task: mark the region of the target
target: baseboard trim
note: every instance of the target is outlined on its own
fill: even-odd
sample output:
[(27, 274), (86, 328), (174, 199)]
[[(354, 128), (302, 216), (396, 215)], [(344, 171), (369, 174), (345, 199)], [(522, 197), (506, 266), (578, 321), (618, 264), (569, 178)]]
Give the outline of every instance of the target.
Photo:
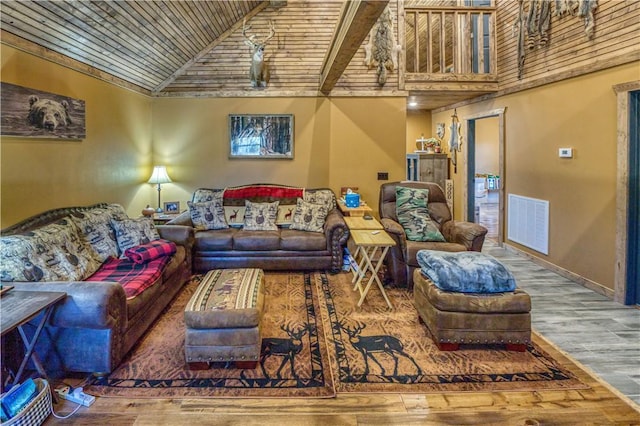
[(503, 246), (505, 249), (515, 254), (525, 257), (535, 263), (564, 277), (580, 285), (606, 297), (612, 300), (614, 299), (614, 291), (602, 285), (552, 263), (531, 254), (505, 242)]

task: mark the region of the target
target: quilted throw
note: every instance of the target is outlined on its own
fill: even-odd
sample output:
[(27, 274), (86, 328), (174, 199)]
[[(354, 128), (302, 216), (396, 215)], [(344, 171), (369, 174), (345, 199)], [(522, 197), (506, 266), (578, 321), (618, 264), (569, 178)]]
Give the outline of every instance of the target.
[(135, 263), (140, 264), (156, 259), (163, 256), (168, 256), (172, 255), (176, 252), (177, 248), (174, 242), (162, 239), (158, 239), (146, 244), (141, 245), (130, 248), (125, 251), (125, 257)]
[(145, 263), (136, 263), (128, 259), (121, 259), (111, 258), (106, 261), (98, 271), (86, 279), (86, 281), (110, 281), (120, 283), (123, 287), (127, 299), (133, 299), (156, 282), (162, 273), (164, 267), (170, 260), (171, 256), (163, 256)]

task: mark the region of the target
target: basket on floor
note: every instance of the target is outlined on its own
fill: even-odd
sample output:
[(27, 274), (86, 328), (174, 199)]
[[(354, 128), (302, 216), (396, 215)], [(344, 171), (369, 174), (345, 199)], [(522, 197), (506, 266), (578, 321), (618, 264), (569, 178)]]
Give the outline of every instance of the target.
[(37, 426), (42, 424), (47, 418), (52, 411), (52, 405), (50, 389), (48, 382), (43, 379), (37, 378), (33, 380), (36, 384), (38, 394), (17, 414), (6, 422), (2, 423), (2, 426)]

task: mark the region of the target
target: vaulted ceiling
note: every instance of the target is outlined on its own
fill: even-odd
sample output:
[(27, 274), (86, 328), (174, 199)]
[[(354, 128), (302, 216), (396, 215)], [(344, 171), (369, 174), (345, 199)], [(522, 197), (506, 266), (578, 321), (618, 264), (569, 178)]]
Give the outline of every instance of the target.
[[(59, 0), (54, 1), (2, 0), (0, 4), (0, 21), (3, 42), (33, 52), (33, 47), (26, 48), (26, 43), (38, 45), (43, 56), (59, 55), (62, 61), (81, 64), (92, 74), (148, 95), (163, 96), (227, 96), (314, 95), (320, 92), (328, 95), (337, 82), (344, 93), (362, 93), (363, 88), (376, 89), (379, 94), (405, 94), (390, 82), (383, 91), (377, 90), (375, 72), (352, 58), (389, 0), (316, 1), (312, 0), (267, 1), (233, 0), (220, 1), (206, 0), (119, 1)], [(251, 26), (250, 33), (259, 36), (268, 33), (271, 21), (276, 23), (276, 36), (269, 44), (271, 59), (275, 59), (269, 89), (262, 92), (252, 91), (248, 85), (248, 50), (242, 32), (244, 19)], [(460, 92), (449, 98), (445, 92), (414, 96), (410, 99), (420, 101), (420, 108), (431, 109), (459, 100)], [(351, 72), (342, 74), (348, 65)], [(463, 92), (463, 98), (473, 97)]]

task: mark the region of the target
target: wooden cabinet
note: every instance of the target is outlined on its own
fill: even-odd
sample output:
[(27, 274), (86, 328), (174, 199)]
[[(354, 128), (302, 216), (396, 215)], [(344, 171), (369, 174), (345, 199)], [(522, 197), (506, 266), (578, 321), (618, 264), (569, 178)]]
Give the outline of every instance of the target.
[(449, 177), (448, 172), (448, 158), (447, 154), (441, 154), (414, 153), (406, 155), (406, 176), (407, 180), (428, 182), (435, 182), (444, 190), (446, 181)]

